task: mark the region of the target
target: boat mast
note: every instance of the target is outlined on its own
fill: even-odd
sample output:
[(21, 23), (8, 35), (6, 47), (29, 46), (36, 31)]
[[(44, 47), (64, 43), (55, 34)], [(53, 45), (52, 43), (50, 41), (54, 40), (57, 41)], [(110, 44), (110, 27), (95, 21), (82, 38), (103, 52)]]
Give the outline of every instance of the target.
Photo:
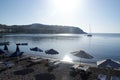
[(91, 34), (91, 27), (89, 23), (89, 34)]

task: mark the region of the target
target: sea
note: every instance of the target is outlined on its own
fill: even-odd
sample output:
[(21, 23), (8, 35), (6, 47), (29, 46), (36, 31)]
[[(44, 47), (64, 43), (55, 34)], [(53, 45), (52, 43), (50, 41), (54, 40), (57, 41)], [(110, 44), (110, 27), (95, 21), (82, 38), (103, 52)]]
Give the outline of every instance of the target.
[[(106, 59), (111, 59), (115, 60), (120, 61), (120, 34), (112, 33), (94, 33), (92, 37), (85, 36), (87, 35), (85, 34), (8, 34), (4, 35), (0, 38), (0, 42), (5, 42), (9, 41), (10, 43), (10, 45), (8, 45), (9, 51), (11, 53), (15, 52), (16, 48), (16, 43), (28, 43), (28, 45), (24, 45), (19, 46), (20, 50), (21, 51), (28, 55), (39, 56), (39, 57), (54, 58), (62, 60), (66, 60), (67, 61), (71, 60), (75, 62), (79, 62), (80, 61), (85, 62), (96, 63), (96, 61), (98, 61)], [(82, 58), (78, 56), (74, 56), (72, 53), (72, 52), (79, 51), (82, 50), (91, 55), (95, 58), (91, 59), (88, 59)], [(45, 54), (46, 49), (47, 50), (50, 50), (48, 49), (53, 49), (59, 52), (60, 53), (55, 55)], [(30, 48), (35, 48), (33, 47), (38, 47), (44, 51), (44, 52), (31, 51)], [(1, 49), (3, 49), (5, 47), (1, 45), (0, 48)]]

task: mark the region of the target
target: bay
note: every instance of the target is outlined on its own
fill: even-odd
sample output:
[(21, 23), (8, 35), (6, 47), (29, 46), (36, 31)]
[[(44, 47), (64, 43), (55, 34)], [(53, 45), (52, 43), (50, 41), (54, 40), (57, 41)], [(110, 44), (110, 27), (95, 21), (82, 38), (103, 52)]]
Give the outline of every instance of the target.
[[(94, 34), (91, 35), (93, 35), (92, 37), (88, 37), (84, 34), (10, 34), (4, 35), (1, 39), (0, 37), (0, 42), (9, 41), (10, 43), (10, 45), (8, 47), (10, 52), (13, 53), (15, 51), (16, 47), (16, 43), (28, 43), (28, 46), (20, 46), (20, 50), (24, 52), (26, 53), (24, 54), (32, 55), (48, 57), (51, 57), (60, 59), (69, 58), (68, 60), (78, 61), (89, 62), (95, 62), (99, 60), (107, 59), (108, 58), (113, 59), (119, 61), (120, 61), (120, 34), (109, 34), (98, 33)], [(94, 56), (94, 58), (89, 60), (90, 59), (82, 59), (78, 57), (72, 55), (71, 52), (77, 51), (79, 50), (83, 50), (93, 56)], [(34, 47), (38, 47), (42, 49), (44, 51), (52, 48), (53, 49), (57, 50), (60, 53), (57, 55), (48, 55), (43, 52), (44, 53), (38, 52), (29, 51), (31, 50), (29, 49)], [(3, 49), (3, 46), (0, 46), (1, 49)]]

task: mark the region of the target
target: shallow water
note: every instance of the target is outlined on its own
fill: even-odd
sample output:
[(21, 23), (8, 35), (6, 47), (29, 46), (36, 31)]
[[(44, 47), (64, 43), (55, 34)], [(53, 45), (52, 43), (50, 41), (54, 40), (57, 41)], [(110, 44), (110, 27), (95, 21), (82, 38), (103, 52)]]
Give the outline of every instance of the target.
[[(10, 41), (10, 45), (8, 47), (11, 53), (15, 51), (16, 47), (15, 43), (24, 42), (28, 43), (28, 46), (20, 46), (20, 50), (23, 51), (28, 54), (38, 55), (39, 56), (52, 57), (56, 58), (63, 59), (63, 58), (69, 60), (79, 61), (79, 60), (87, 62), (95, 62), (95, 61), (104, 59), (109, 58), (114, 59), (120, 61), (120, 34), (93, 34), (93, 36), (92, 37), (88, 37), (85, 35), (84, 34), (80, 35), (62, 34), (57, 35), (57, 34), (24, 34), (9, 34), (11, 35), (6, 35), (1, 38), (0, 37), (0, 42), (9, 41)], [(74, 51), (78, 51), (79, 50), (83, 50), (90, 54), (90, 55), (94, 56), (94, 58), (89, 60), (90, 59), (81, 59), (78, 57), (76, 57), (71, 54), (70, 53)], [(55, 55), (47, 55), (44, 53), (37, 52), (31, 51), (30, 52), (30, 48), (34, 48), (32, 47), (38, 47), (45, 51), (52, 48), (56, 50), (61, 54)], [(1, 49), (3, 49), (3, 46), (0, 46)]]

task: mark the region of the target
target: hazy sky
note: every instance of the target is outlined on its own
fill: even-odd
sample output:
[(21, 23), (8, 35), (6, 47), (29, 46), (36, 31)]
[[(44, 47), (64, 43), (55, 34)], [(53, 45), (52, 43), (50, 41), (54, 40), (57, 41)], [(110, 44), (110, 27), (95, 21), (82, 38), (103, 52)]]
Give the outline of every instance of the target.
[(9, 24), (7, 25), (21, 24), (19, 25), (26, 24), (39, 23), (53, 25), (66, 25), (79, 27), (84, 30), (84, 31), (89, 32), (89, 23), (93, 32), (95, 33), (97, 32), (102, 33), (120, 33), (120, 0), (0, 0), (0, 24)]

